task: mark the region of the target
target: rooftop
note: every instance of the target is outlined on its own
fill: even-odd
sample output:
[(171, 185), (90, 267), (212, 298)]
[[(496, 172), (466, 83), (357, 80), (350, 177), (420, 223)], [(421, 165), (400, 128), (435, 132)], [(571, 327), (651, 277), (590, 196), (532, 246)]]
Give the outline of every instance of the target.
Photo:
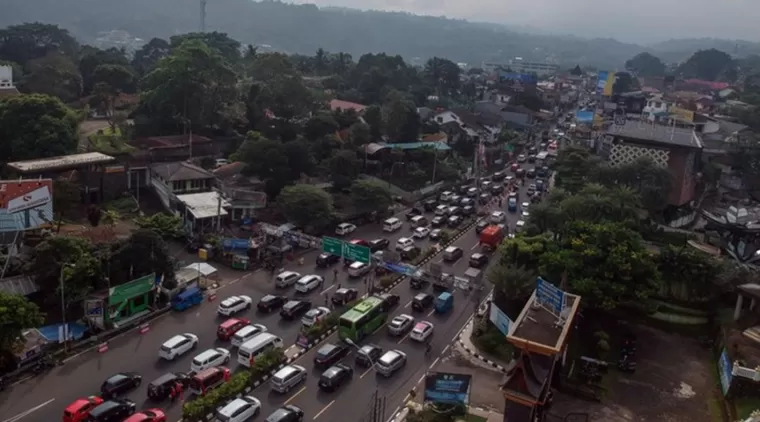
[(182, 135), (159, 136), (136, 139), (129, 143), (136, 148), (148, 150), (185, 147), (193, 143), (193, 145), (211, 143), (211, 139), (203, 136), (191, 134), (180, 134)]
[(608, 129), (606, 133), (613, 136), (619, 136), (636, 140), (641, 140), (664, 144), (669, 146), (699, 149), (702, 149), (702, 142), (698, 135), (691, 129), (686, 129), (668, 125), (653, 124), (646, 122), (629, 120), (623, 125), (611, 125)]
[(200, 167), (188, 162), (181, 161), (181, 162), (166, 163), (160, 164), (155, 164), (151, 166), (151, 171), (159, 175), (164, 181), (179, 181), (203, 179), (209, 179), (214, 178), (214, 174)]
[(89, 164), (102, 164), (114, 161), (116, 158), (97, 152), (87, 152), (89, 153), (73, 154), (69, 155), (32, 160), (21, 161), (8, 163), (7, 166), (22, 173), (68, 169), (78, 167)]
[(215, 192), (208, 192), (178, 195), (177, 199), (187, 206), (188, 210), (195, 219), (202, 219), (212, 217), (224, 216), (228, 214), (225, 208), (231, 207), (231, 204), (222, 198), (220, 208), (219, 193)]
[(361, 104), (335, 99), (334, 99), (329, 102), (330, 109), (333, 111), (340, 109), (345, 111), (348, 110), (353, 110), (359, 113), (363, 112), (366, 108), (366, 106)]
[(523, 309), (515, 322), (515, 328), (507, 337), (510, 342), (521, 348), (527, 348), (533, 345), (538, 346), (545, 353), (557, 354), (561, 352), (574, 317), (580, 304), (580, 296), (564, 292), (565, 307), (563, 313), (564, 324), (559, 325), (557, 316), (547, 310), (544, 306), (538, 305), (535, 289), (530, 299)]

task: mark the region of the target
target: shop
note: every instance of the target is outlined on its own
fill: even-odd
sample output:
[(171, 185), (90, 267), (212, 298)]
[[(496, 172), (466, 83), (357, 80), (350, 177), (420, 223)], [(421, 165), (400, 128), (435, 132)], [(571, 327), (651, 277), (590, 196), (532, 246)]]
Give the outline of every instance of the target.
[(85, 307), (85, 318), (93, 325), (103, 330), (120, 327), (151, 312), (155, 297), (156, 275), (152, 273), (121, 285), (110, 288), (106, 294), (96, 296), (84, 301)]

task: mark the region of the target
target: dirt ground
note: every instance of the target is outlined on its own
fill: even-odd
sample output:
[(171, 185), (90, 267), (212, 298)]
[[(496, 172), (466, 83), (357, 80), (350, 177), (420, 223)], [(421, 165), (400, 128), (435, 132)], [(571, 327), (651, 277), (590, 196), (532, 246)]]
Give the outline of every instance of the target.
[(696, 340), (676, 334), (668, 333), (649, 327), (640, 326), (635, 328), (638, 339), (637, 358), (637, 371), (632, 374), (625, 374), (612, 369), (604, 383), (608, 390), (605, 394), (602, 403), (593, 403), (561, 394), (555, 395), (555, 403), (550, 413), (560, 416), (575, 412), (588, 413), (588, 422), (626, 422), (633, 421), (684, 422), (709, 422), (713, 421), (708, 405), (712, 396), (713, 382), (710, 374), (709, 353)]

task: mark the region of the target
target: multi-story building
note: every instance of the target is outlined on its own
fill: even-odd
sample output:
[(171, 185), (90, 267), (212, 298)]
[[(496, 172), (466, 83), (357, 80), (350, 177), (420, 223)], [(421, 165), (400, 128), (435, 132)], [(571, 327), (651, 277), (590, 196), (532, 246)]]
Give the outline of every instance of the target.
[(534, 73), (539, 76), (544, 76), (556, 73), (560, 70), (559, 65), (542, 62), (536, 62), (526, 61), (521, 58), (515, 58), (504, 63), (486, 62), (482, 62), (482, 68), (487, 72), (491, 72), (500, 69), (511, 69), (513, 72), (527, 74)]

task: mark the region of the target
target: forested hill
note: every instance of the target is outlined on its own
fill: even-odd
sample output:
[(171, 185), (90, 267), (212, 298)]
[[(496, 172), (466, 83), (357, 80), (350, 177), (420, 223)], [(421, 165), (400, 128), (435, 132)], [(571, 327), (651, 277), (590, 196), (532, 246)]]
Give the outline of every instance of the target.
[[(261, 45), (266, 44), (279, 51), (311, 54), (319, 48), (352, 53), (355, 57), (368, 52), (384, 52), (401, 55), (408, 60), (418, 57), (423, 60), (433, 56), (445, 57), (455, 61), (477, 64), (483, 61), (504, 61), (518, 56), (530, 60), (551, 60), (569, 66), (578, 63), (608, 68), (621, 66), (625, 60), (646, 49), (638, 45), (621, 43), (611, 39), (588, 39), (520, 34), (498, 25), (472, 23), (464, 21), (404, 14), (331, 8), (320, 9), (313, 5), (292, 5), (273, 1), (255, 2), (248, 0), (209, 0), (207, 7), (207, 30), (225, 32), (244, 43)], [(67, 29), (84, 43), (90, 42), (102, 31), (122, 29), (145, 40), (199, 30), (199, 0), (4, 0), (4, 13), (0, 15), (0, 26), (36, 21), (57, 24)]]

